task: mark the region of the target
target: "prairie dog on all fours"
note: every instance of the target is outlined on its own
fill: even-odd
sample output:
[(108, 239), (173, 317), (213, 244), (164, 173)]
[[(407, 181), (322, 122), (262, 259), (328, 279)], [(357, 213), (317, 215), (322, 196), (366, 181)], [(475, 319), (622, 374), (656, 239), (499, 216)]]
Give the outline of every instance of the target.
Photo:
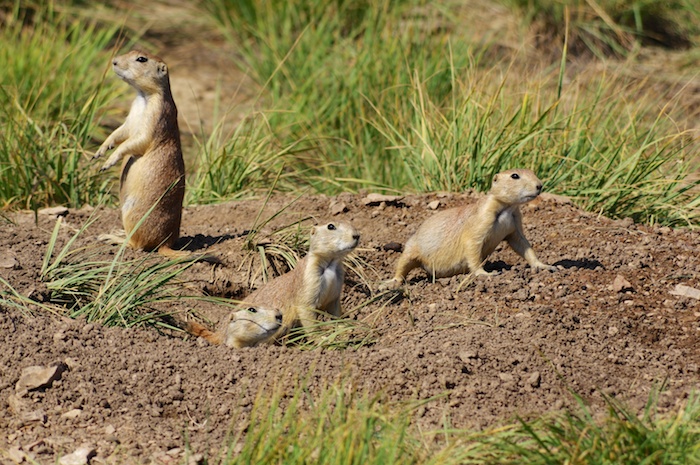
[[(185, 256), (187, 252), (173, 251), (172, 247), (179, 237), (185, 188), (185, 170), (181, 146), (176, 107), (171, 92), (167, 65), (159, 58), (141, 51), (132, 51), (113, 59), (113, 69), (117, 76), (132, 86), (138, 92), (125, 122), (107, 138), (96, 153), (95, 158), (102, 156), (109, 150), (117, 147), (101, 168), (105, 171), (124, 158), (120, 181), (120, 198), (122, 221), (126, 235), (131, 234), (129, 245), (135, 249), (156, 250), (165, 256)], [(107, 235), (102, 237), (118, 242), (122, 239)], [(136, 225), (147, 213), (148, 215), (135, 232)]]
[(241, 309), (232, 313), (219, 331), (213, 332), (197, 322), (187, 322), (186, 331), (191, 334), (205, 339), (214, 344), (223, 344), (232, 348), (252, 347), (269, 339), (276, 334), (282, 324), (282, 315), (279, 310), (258, 306), (248, 306), (244, 303)]
[(245, 301), (254, 304), (272, 306), (281, 310), (283, 315), (283, 326), (277, 336), (282, 336), (290, 328), (300, 324), (306, 329), (315, 322), (319, 313), (327, 313), (338, 318), (341, 314), (340, 298), (344, 279), (343, 258), (358, 246), (360, 236), (358, 232), (351, 224), (343, 222), (332, 222), (327, 224), (314, 227), (311, 231), (309, 250), (306, 256), (299, 260), (295, 268), (287, 273), (274, 279), (245, 298)]
[(534, 199), (541, 193), (542, 184), (533, 171), (526, 169), (514, 169), (495, 174), (491, 189), (485, 197), (476, 203), (439, 212), (428, 218), (408, 240), (399, 259), (394, 278), (386, 283), (387, 288), (401, 284), (410, 271), (421, 266), (429, 275), (437, 278), (448, 277), (472, 271), (475, 275), (489, 275), (483, 268), (483, 262), (495, 249), (500, 242), (504, 240), (534, 268), (555, 271), (555, 267), (542, 263), (523, 234), (522, 217), (519, 206)]

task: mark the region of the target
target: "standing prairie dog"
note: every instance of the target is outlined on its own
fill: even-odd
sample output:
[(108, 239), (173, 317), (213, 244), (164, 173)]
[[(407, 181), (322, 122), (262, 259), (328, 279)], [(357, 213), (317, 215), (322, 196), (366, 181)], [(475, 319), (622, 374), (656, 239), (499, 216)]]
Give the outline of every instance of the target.
[(276, 278), (248, 296), (245, 300), (253, 304), (268, 305), (281, 309), (283, 316), (283, 328), (277, 333), (281, 337), (286, 331), (300, 323), (306, 329), (316, 321), (318, 314), (324, 312), (336, 317), (341, 315), (340, 297), (344, 279), (343, 258), (358, 246), (360, 236), (358, 232), (351, 224), (343, 222), (332, 222), (325, 225), (317, 226), (312, 229), (308, 254), (298, 262), (295, 268), (287, 273)]
[(384, 287), (395, 287), (401, 284), (410, 271), (421, 266), (429, 275), (437, 278), (448, 277), (472, 271), (476, 275), (490, 275), (483, 269), (483, 263), (501, 241), (506, 240), (510, 246), (534, 268), (556, 271), (556, 268), (540, 261), (523, 233), (522, 216), (519, 206), (534, 199), (541, 193), (542, 183), (530, 169), (514, 169), (499, 173), (494, 177), (492, 187), (487, 196), (476, 203), (461, 207), (452, 208), (438, 213), (427, 219), (409, 239), (399, 260), (394, 278), (385, 283)]
[(187, 322), (186, 331), (191, 334), (205, 339), (214, 344), (223, 344), (232, 348), (252, 347), (269, 339), (276, 334), (282, 324), (282, 315), (279, 310), (258, 306), (248, 306), (233, 312), (220, 331), (213, 332), (197, 322)]
[[(117, 76), (132, 86), (138, 92), (125, 122), (107, 138), (96, 153), (94, 158), (102, 157), (108, 150), (118, 146), (100, 169), (105, 170), (123, 160), (120, 183), (120, 200), (123, 225), (127, 235), (131, 234), (129, 243), (131, 247), (150, 251), (157, 249), (160, 254), (173, 257), (185, 256), (190, 254), (171, 249), (179, 237), (185, 186), (185, 171), (177, 119), (177, 110), (171, 92), (167, 65), (158, 57), (139, 51), (132, 51), (113, 59), (113, 69)], [(107, 235), (100, 238), (120, 242), (124, 239)], [(138, 230), (134, 231), (136, 224), (146, 216)]]

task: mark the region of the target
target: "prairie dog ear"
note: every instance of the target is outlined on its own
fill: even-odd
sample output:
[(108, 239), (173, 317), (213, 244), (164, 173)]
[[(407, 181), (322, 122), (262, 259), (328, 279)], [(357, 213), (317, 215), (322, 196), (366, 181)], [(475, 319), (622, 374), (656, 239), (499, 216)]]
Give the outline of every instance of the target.
[(164, 63), (160, 63), (157, 68), (159, 76), (161, 76), (162, 77), (167, 75), (168, 73), (168, 69), (166, 64)]
[(496, 174), (493, 179), (493, 183), (495, 184), (498, 180), (498, 174)]

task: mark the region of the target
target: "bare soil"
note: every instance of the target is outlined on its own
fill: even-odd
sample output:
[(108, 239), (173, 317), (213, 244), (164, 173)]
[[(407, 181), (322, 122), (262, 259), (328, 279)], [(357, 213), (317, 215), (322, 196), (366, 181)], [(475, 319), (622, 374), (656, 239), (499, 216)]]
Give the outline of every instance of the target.
[[(349, 270), (342, 300), (349, 317), (373, 328), (373, 343), (339, 350), (270, 345), (234, 350), (152, 327), (120, 329), (37, 312), (33, 317), (0, 305), (0, 411), (0, 448), (27, 453), (43, 464), (89, 443), (99, 459), (120, 462), (127, 456), (135, 462), (179, 460), (187, 445), (192, 453), (219, 455), (228, 431), (243, 423), (258, 393), (280, 385), (291, 392), (303, 377), (312, 391), (334, 382), (350, 383), (357, 391), (383, 394), (390, 401), (409, 401), (443, 395), (418, 411), (415, 421), (425, 428), (442, 428), (446, 419), (457, 428), (481, 428), (574, 406), (573, 390), (596, 408), (602, 406), (601, 393), (614, 396), (641, 410), (652, 389), (666, 383), (659, 402), (661, 412), (678, 406), (697, 385), (699, 363), (700, 301), (671, 293), (678, 283), (700, 289), (700, 233), (692, 231), (640, 226), (626, 220), (615, 221), (587, 213), (558, 198), (545, 196), (524, 208), (526, 233), (542, 260), (557, 266), (558, 272), (534, 272), (511, 250), (501, 245), (486, 266), (501, 273), (459, 288), (462, 277), (432, 281), (422, 272), (411, 273), (405, 297), (385, 298), (357, 308), (373, 296), (376, 284), (390, 277), (399, 254), (385, 245), (404, 242), (423, 219), (434, 212), (427, 205), (438, 199), (441, 209), (476, 200), (473, 194), (406, 196), (396, 204), (364, 205), (363, 196), (344, 194), (336, 198), (308, 195), (297, 201), (265, 229), (270, 231), (311, 215), (305, 225), (337, 218), (352, 222), (363, 235), (357, 255), (366, 261), (363, 276)], [(216, 254), (223, 264), (197, 263), (185, 273), (189, 293), (199, 290), (212, 295), (241, 298), (251, 291), (243, 242), (263, 201), (251, 200), (185, 209), (182, 241), (189, 249)], [(21, 293), (40, 300), (47, 295), (39, 277), (42, 258), (56, 218), (17, 212), (0, 229), (3, 260), (0, 276)], [(23, 367), (61, 364), (64, 373), (50, 387), (31, 392), (20, 401), (30, 412), (39, 412), (41, 418), (30, 420), (10, 404)], [(79, 239), (75, 247), (92, 244), (97, 233), (120, 228), (118, 210), (70, 210), (60, 229), (59, 247), (92, 215), (98, 219)], [(228, 310), (201, 303), (197, 312), (215, 322)], [(280, 209), (292, 198), (278, 195), (265, 208), (263, 217)], [(332, 216), (330, 207), (340, 201), (348, 210)], [(115, 249), (104, 248), (104, 260), (110, 260)], [(187, 309), (175, 303), (169, 310), (180, 312)]]

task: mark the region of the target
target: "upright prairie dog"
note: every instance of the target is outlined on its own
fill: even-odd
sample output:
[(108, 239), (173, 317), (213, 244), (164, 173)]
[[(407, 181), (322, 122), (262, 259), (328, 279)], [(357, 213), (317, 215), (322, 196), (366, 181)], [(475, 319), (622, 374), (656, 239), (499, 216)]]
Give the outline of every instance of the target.
[(359, 244), (360, 233), (350, 224), (343, 222), (332, 222), (327, 224), (314, 227), (311, 231), (309, 253), (299, 261), (293, 270), (274, 279), (245, 298), (246, 302), (261, 305), (268, 305), (281, 309), (283, 316), (283, 328), (277, 333), (281, 337), (286, 331), (300, 323), (306, 329), (315, 322), (319, 313), (324, 312), (336, 317), (341, 315), (340, 297), (344, 279), (343, 258)]
[[(181, 146), (176, 107), (171, 92), (167, 65), (158, 57), (139, 51), (132, 51), (113, 59), (113, 69), (117, 76), (132, 86), (138, 92), (125, 122), (107, 138), (96, 153), (94, 158), (102, 157), (108, 150), (118, 146), (100, 169), (105, 171), (123, 159), (120, 183), (120, 200), (123, 225), (127, 235), (131, 234), (129, 245), (134, 248), (148, 251), (157, 249), (162, 255), (174, 257), (189, 255), (185, 252), (175, 251), (171, 248), (179, 238), (185, 185), (185, 170)], [(107, 235), (100, 238), (123, 243), (121, 238)], [(138, 230), (134, 231), (136, 224), (146, 216)]]
[(534, 268), (556, 271), (556, 268), (540, 261), (523, 233), (522, 216), (519, 206), (533, 200), (541, 193), (542, 183), (530, 169), (514, 169), (499, 173), (494, 177), (492, 187), (487, 196), (475, 204), (453, 208), (437, 213), (426, 220), (408, 240), (399, 259), (394, 278), (386, 283), (384, 287), (395, 287), (401, 284), (410, 271), (421, 266), (429, 275), (437, 278), (448, 277), (472, 271), (476, 275), (490, 275), (483, 269), (483, 263), (501, 241), (506, 240), (510, 246)]
[(269, 339), (276, 334), (282, 324), (282, 313), (278, 310), (260, 306), (246, 306), (244, 303), (244, 307), (230, 315), (228, 320), (220, 331), (213, 332), (197, 322), (187, 322), (186, 331), (192, 335), (202, 337), (214, 344), (223, 344), (229, 347), (237, 348), (254, 346)]

